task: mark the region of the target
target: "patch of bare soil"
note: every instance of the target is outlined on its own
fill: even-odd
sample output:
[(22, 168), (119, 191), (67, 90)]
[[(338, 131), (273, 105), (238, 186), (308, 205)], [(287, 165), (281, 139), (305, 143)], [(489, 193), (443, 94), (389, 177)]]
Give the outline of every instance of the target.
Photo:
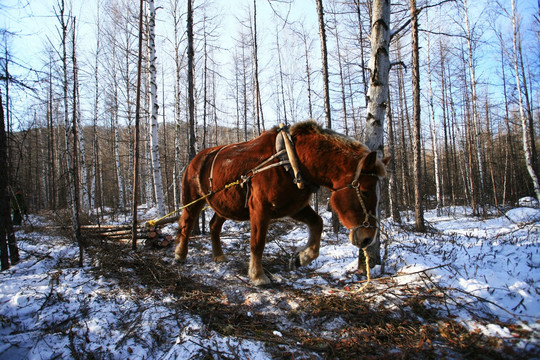
[[(208, 239), (200, 239), (192, 243), (187, 263), (181, 266), (173, 263), (173, 249), (141, 249), (134, 253), (128, 244), (95, 241), (87, 250), (96, 265), (95, 271), (108, 278), (116, 279), (118, 286), (135, 296), (155, 297), (156, 302), (165, 297), (174, 297), (177, 309), (200, 317), (207, 328), (224, 336), (255, 340), (266, 344), (266, 350), (273, 358), (290, 359), (432, 359), (436, 358), (509, 359), (523, 359), (533, 357), (531, 353), (524, 353), (512, 346), (512, 342), (486, 336), (476, 331), (471, 332), (457, 322), (451, 313), (444, 311), (447, 303), (460, 301), (449, 297), (448, 293), (430, 280), (428, 275), (424, 273), (425, 282), (412, 286), (400, 285), (391, 277), (376, 279), (363, 293), (355, 293), (336, 283), (334, 290), (319, 285), (295, 287), (295, 278), (324, 276), (315, 272), (286, 272), (288, 261), (278, 254), (265, 254), (264, 263), (275, 281), (271, 287), (259, 288), (250, 285), (247, 278), (248, 248), (247, 239), (234, 249), (227, 249), (230, 262), (217, 265), (212, 262)], [(215, 354), (215, 358), (233, 359), (237, 356), (227, 351)], [(529, 336), (514, 325), (504, 324), (514, 330), (516, 338)], [(294, 250), (283, 243), (285, 253), (292, 254)], [(205, 356), (212, 358), (210, 349)]]

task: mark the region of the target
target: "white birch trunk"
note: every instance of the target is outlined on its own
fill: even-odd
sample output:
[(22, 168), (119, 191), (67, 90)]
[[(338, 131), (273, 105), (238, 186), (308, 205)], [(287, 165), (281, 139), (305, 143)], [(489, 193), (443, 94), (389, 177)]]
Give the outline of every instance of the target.
[(529, 135), (527, 120), (524, 109), (523, 98), (521, 91), (521, 86), (518, 63), (518, 30), (515, 6), (515, 0), (512, 0), (512, 15), (513, 37), (513, 43), (514, 57), (513, 62), (517, 88), (520, 116), (522, 131), (522, 142), (524, 154), (525, 154), (526, 166), (532, 181), (537, 200), (540, 202), (540, 187), (539, 180), (534, 168), (531, 150), (531, 142), (532, 140)]
[[(390, 0), (374, 0), (372, 6), (371, 41), (371, 54), (368, 66), (370, 70), (369, 88), (368, 88), (365, 144), (372, 150), (377, 150), (380, 157), (382, 157), (383, 145), (383, 126), (386, 112), (388, 97), (388, 82), (390, 66), (389, 51), (391, 33), (390, 26)], [(380, 249), (380, 239), (378, 235), (376, 241), (367, 249), (370, 260), (370, 267), (381, 264)], [(363, 252), (359, 250), (358, 266), (360, 271), (365, 268), (365, 264)], [(380, 199), (380, 187), (377, 187), (377, 195)], [(376, 216), (380, 216), (379, 212)]]
[(178, 0), (174, 4), (173, 13), (174, 25), (175, 62), (176, 78), (174, 89), (175, 91), (175, 129), (176, 127), (174, 144), (175, 150), (174, 156), (173, 179), (173, 191), (175, 208), (179, 208), (181, 204), (180, 193), (181, 171), (180, 167), (181, 159), (181, 114), (181, 98), (180, 94), (181, 84), (181, 67), (182, 63), (179, 50), (180, 46), (180, 42), (178, 28)]
[[(118, 188), (119, 204), (119, 208), (123, 211), (125, 210), (125, 203), (124, 198), (125, 200), (124, 187), (124, 181), (121, 169), (120, 155), (119, 142), (120, 144), (119, 128), (119, 124), (118, 107), (116, 107), (116, 111), (114, 115), (115, 119), (114, 133), (115, 139), (114, 150), (115, 148), (115, 163), (116, 173)], [(117, 96), (115, 93), (115, 101), (117, 101)]]
[(434, 173), (436, 188), (436, 203), (437, 214), (440, 214), (440, 210), (443, 205), (442, 192), (442, 187), (439, 164), (440, 162), (439, 157), (438, 144), (436, 130), (435, 119), (434, 102), (433, 98), (434, 98), (432, 87), (432, 77), (431, 79), (432, 72), (430, 54), (430, 38), (428, 32), (427, 37), (427, 55), (428, 77), (428, 88), (429, 104), (431, 124), (430, 125), (432, 137), (432, 141), (434, 160)]
[(180, 73), (180, 68), (178, 65), (177, 70), (177, 83), (175, 86), (176, 99), (175, 110), (175, 122), (176, 126), (174, 147), (175, 146), (174, 160), (173, 175), (173, 181), (174, 203), (176, 208), (181, 205), (180, 194), (180, 190), (181, 172), (180, 168), (181, 156), (181, 141), (180, 134), (181, 136), (180, 103), (180, 93), (179, 89)]
[(388, 91), (388, 82), (390, 65), (389, 54), (390, 37), (391, 33), (390, 28), (390, 2), (387, 0), (373, 0), (371, 32), (371, 56), (368, 65), (370, 71), (370, 75), (368, 93), (365, 144), (372, 150), (383, 151), (383, 142), (384, 120), (386, 111)]
[[(90, 197), (89, 186), (88, 173), (86, 165), (86, 154), (84, 142), (83, 129), (81, 125), (81, 118), (80, 103), (78, 95), (77, 97), (77, 119), (78, 133), (77, 131), (78, 138), (79, 152), (80, 158), (79, 163), (81, 174), (81, 179), (82, 185), (80, 189), (81, 199), (81, 208), (83, 212), (87, 212), (90, 208)], [(78, 84), (75, 85), (78, 87)]]
[(164, 194), (160, 160), (158, 124), (158, 110), (159, 108), (157, 94), (157, 79), (156, 57), (155, 34), (155, 18), (156, 12), (154, 0), (149, 0), (149, 8), (150, 12), (149, 25), (149, 40), (150, 62), (151, 111), (151, 153), (155, 196), (158, 208), (158, 215), (163, 217), (166, 213), (165, 200)]
[(92, 166), (93, 172), (90, 187), (90, 209), (94, 209), (97, 208), (96, 203), (97, 182), (98, 166), (98, 143), (97, 128), (99, 105), (99, 66), (100, 42), (101, 29), (99, 15), (99, 5), (98, 3), (97, 34), (96, 53), (94, 75), (94, 89), (95, 93), (94, 102), (93, 125), (93, 142), (94, 154)]

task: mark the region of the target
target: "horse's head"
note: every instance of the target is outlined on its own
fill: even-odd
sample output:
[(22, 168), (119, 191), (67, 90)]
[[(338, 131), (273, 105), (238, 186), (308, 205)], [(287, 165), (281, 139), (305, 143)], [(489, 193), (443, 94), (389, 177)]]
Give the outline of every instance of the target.
[(391, 158), (389, 157), (379, 160), (376, 151), (372, 151), (360, 160), (352, 181), (344, 187), (335, 190), (330, 198), (333, 209), (336, 211), (343, 225), (347, 227), (350, 231), (349, 237), (352, 244), (361, 248), (367, 247), (375, 240), (378, 228), (377, 220), (378, 207), (380, 194), (379, 183), (386, 174), (386, 166)]

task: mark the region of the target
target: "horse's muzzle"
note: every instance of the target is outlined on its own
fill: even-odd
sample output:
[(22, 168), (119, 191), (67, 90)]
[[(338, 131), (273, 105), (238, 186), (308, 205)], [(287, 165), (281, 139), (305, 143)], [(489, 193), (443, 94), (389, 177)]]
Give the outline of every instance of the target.
[(349, 236), (351, 244), (360, 248), (366, 248), (372, 244), (376, 236), (376, 232), (372, 229), (367, 228), (363, 227), (358, 227), (351, 229)]

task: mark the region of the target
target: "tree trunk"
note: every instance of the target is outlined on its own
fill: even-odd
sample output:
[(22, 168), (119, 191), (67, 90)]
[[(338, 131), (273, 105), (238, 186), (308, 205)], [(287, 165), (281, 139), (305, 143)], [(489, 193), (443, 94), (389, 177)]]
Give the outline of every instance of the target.
[(322, 0), (316, 0), (319, 27), (319, 31), (321, 46), (322, 73), (323, 77), (324, 107), (325, 113), (326, 126), (329, 130), (332, 128), (331, 111), (329, 85), (328, 61), (325, 24), (324, 19), (324, 11), (323, 7)]
[(284, 74), (282, 66), (282, 60), (281, 49), (282, 49), (279, 42), (279, 35), (280, 35), (278, 31), (276, 31), (276, 44), (278, 55), (279, 74), (280, 78), (280, 91), (283, 108), (284, 121), (285, 125), (288, 125), (287, 110), (286, 102), (285, 97), (284, 78)]
[[(11, 261), (11, 266), (18, 262), (19, 258), (18, 250), (12, 228), (12, 223), (10, 213), (10, 195), (8, 192), (8, 176), (0, 176), (0, 270), (7, 270), (10, 266), (10, 259)], [(8, 168), (7, 161), (7, 140), (4, 113), (4, 109), (1, 94), (0, 95), (0, 166), (3, 170)]]
[(142, 52), (143, 30), (142, 26), (143, 12), (143, 0), (140, 0), (139, 7), (139, 29), (137, 71), (137, 79), (135, 121), (134, 152), (133, 160), (132, 205), (132, 230), (131, 235), (132, 245), (132, 249), (136, 251), (137, 245), (137, 216), (138, 194), (139, 186), (138, 182), (139, 162), (139, 143), (140, 131), (139, 127), (140, 123), (140, 102), (141, 84), (142, 62)]
[[(188, 42), (187, 51), (188, 73), (187, 75), (188, 87), (188, 118), (189, 128), (188, 147), (189, 151), (188, 156), (190, 161), (196, 156), (196, 140), (195, 129), (196, 125), (195, 116), (195, 96), (194, 98), (195, 83), (194, 74), (195, 76), (194, 55), (194, 45), (193, 22), (193, 0), (188, 0), (187, 3), (188, 8), (187, 13), (187, 38)], [(200, 234), (199, 222), (198, 219), (193, 229), (194, 234)]]
[[(72, 188), (71, 192), (72, 196), (72, 226), (74, 237), (79, 247), (79, 266), (83, 267), (83, 245), (80, 228), (80, 191), (79, 168), (79, 128), (78, 126), (79, 122), (78, 118), (79, 114), (77, 107), (78, 88), (77, 79), (77, 69), (75, 40), (76, 36), (76, 18), (73, 18), (73, 44), (72, 59), (74, 76), (73, 89), (73, 110), (72, 127), (73, 149), (73, 158), (71, 161), (72, 165), (68, 168), (71, 175), (71, 184)], [(67, 149), (68, 158), (69, 160), (69, 147)], [(70, 142), (67, 136), (66, 139), (66, 143)], [(65, 105), (67, 105), (67, 99), (65, 99)]]
[(386, 112), (388, 89), (388, 82), (390, 66), (389, 56), (390, 36), (390, 0), (374, 0), (373, 5), (371, 36), (371, 56), (368, 65), (370, 73), (368, 92), (367, 117), (366, 122), (366, 145), (372, 150), (376, 150), (382, 153), (384, 141), (383, 143), (384, 120)]
[(175, 66), (175, 72), (176, 74), (174, 91), (175, 95), (175, 139), (174, 143), (175, 149), (173, 175), (173, 182), (174, 202), (175, 208), (179, 208), (181, 204), (180, 187), (182, 172), (180, 165), (181, 163), (181, 139), (180, 137), (182, 128), (181, 113), (181, 72), (183, 57), (180, 56), (180, 47), (179, 24), (180, 20), (178, 14), (179, 3), (175, 0), (172, 12), (174, 27)]
[(396, 164), (395, 141), (394, 129), (392, 117), (391, 98), (389, 93), (388, 98), (387, 114), (388, 130), (388, 135), (389, 141), (388, 145), (390, 153), (391, 158), (390, 165), (390, 169), (388, 179), (389, 187), (388, 185), (388, 190), (390, 206), (390, 212), (392, 216), (393, 221), (397, 223), (401, 223), (401, 218), (399, 213), (398, 200), (398, 189), (396, 183), (397, 178)]
[(464, 0), (464, 16), (466, 31), (467, 32), (466, 37), (468, 49), (468, 63), (471, 80), (472, 100), (472, 124), (475, 131), (474, 138), (476, 149), (475, 153), (477, 158), (479, 177), (478, 175), (479, 189), (478, 193), (479, 195), (479, 204), (482, 208), (484, 217), (485, 216), (484, 191), (484, 169), (482, 155), (480, 138), (481, 136), (481, 129), (478, 112), (477, 95), (476, 74), (473, 57), (472, 38), (469, 21), (467, 0)]
[[(434, 175), (436, 190), (436, 204), (437, 214), (440, 215), (440, 211), (443, 204), (443, 196), (442, 192), (443, 186), (441, 182), (440, 165), (437, 132), (435, 121), (434, 96), (432, 86), (432, 72), (430, 50), (430, 37), (428, 32), (427, 37), (427, 55), (428, 77), (428, 97), (431, 123), (430, 125), (432, 140), (432, 145), (434, 168)], [(427, 20), (428, 24), (429, 20)]]
[(515, 0), (512, 0), (512, 15), (513, 37), (513, 41), (514, 55), (513, 62), (516, 81), (519, 106), (519, 111), (522, 130), (522, 143), (525, 156), (526, 166), (530, 177), (532, 181), (533, 187), (537, 199), (540, 203), (540, 185), (538, 177), (534, 168), (534, 163), (532, 155), (532, 141), (529, 130), (527, 118), (525, 113), (524, 104), (522, 97), (522, 91), (521, 82), (519, 74), (518, 57), (518, 51), (521, 47), (518, 43), (518, 26), (516, 17)]
[(421, 179), (421, 133), (420, 110), (420, 84), (419, 61), (418, 28), (416, 0), (410, 0), (412, 49), (412, 72), (413, 106), (414, 140), (413, 144), (414, 160), (414, 175), (415, 201), (415, 223), (416, 231), (422, 232), (425, 231), (423, 208), (423, 191), (420, 183)]
[(188, 86), (188, 111), (189, 133), (189, 142), (188, 146), (189, 150), (189, 162), (195, 157), (196, 153), (195, 121), (195, 109), (194, 86), (194, 46), (193, 23), (193, 0), (188, 0), (187, 3), (188, 8), (187, 13), (187, 32), (188, 46), (187, 50), (188, 66), (188, 72), (187, 76)]
[[(379, 152), (379, 156), (382, 157), (383, 145), (383, 126), (386, 113), (389, 87), (388, 82), (390, 66), (389, 56), (390, 36), (390, 0), (374, 0), (372, 10), (371, 35), (371, 54), (368, 66), (370, 71), (368, 94), (365, 143), (371, 150), (375, 150)], [(370, 268), (381, 263), (380, 248), (380, 238), (378, 235), (376, 240), (367, 250), (370, 261)], [(359, 251), (358, 267), (360, 271), (366, 271), (363, 251)], [(378, 188), (377, 197), (381, 198), (380, 188)], [(380, 218), (380, 213), (376, 215)]]
[(156, 59), (155, 36), (155, 18), (156, 12), (154, 2), (154, 0), (149, 0), (149, 9), (150, 13), (148, 30), (150, 59), (149, 58), (150, 66), (149, 65), (150, 73), (151, 111), (151, 156), (153, 175), (153, 180), (155, 196), (158, 210), (158, 216), (163, 216), (166, 214), (165, 201), (163, 186), (160, 158), (158, 123), (158, 110), (159, 108), (157, 94), (157, 76)]
[(253, 0), (254, 11), (253, 16), (253, 32), (252, 36), (253, 40), (253, 51), (254, 73), (255, 96), (256, 112), (256, 122), (259, 135), (265, 129), (264, 118), (262, 108), (262, 104), (260, 91), (259, 78), (258, 49), (257, 21), (257, 13), (256, 0)]
[(76, 129), (79, 156), (77, 167), (78, 167), (77, 176), (80, 172), (80, 181), (77, 186), (79, 189), (80, 208), (84, 212), (88, 212), (90, 204), (90, 195), (88, 185), (89, 183), (88, 178), (88, 174), (86, 166), (86, 152), (85, 150), (83, 129), (81, 125), (80, 97), (79, 92), (78, 67), (75, 44), (76, 43), (75, 18), (74, 21), (74, 28), (72, 40), (73, 40), (72, 61), (74, 81), (73, 79), (74, 86), (73, 91), (74, 98), (73, 99), (73, 112), (76, 123), (74, 125)]

